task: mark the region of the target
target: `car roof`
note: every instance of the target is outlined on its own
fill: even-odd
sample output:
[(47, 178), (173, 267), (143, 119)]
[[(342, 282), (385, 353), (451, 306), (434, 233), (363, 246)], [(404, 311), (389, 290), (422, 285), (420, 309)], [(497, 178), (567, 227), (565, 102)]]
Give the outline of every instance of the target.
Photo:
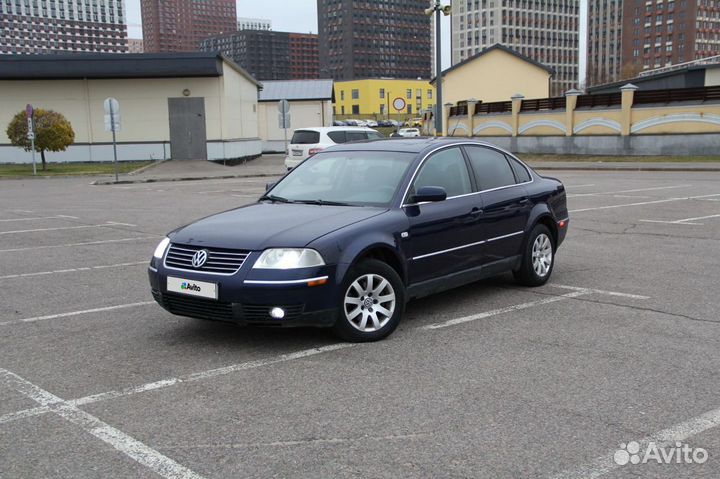
[(371, 128), (356, 126), (335, 126), (331, 127), (315, 127), (299, 128), (293, 131), (311, 131), (315, 132), (324, 133), (335, 131), (346, 131), (350, 130), (355, 131), (377, 131)]
[(336, 151), (392, 151), (414, 153), (423, 153), (439, 147), (455, 144), (473, 144), (496, 147), (489, 143), (467, 138), (429, 137), (399, 138), (395, 137), (391, 138), (365, 141), (360, 141), (336, 145), (327, 150)]

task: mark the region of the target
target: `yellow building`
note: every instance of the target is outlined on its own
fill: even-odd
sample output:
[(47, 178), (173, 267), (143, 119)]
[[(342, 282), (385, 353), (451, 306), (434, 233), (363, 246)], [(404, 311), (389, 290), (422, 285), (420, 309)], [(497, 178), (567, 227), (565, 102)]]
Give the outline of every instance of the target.
[[(380, 78), (378, 79), (363, 79), (348, 81), (340, 81), (335, 83), (335, 102), (333, 107), (335, 115), (349, 117), (355, 116), (359, 117), (373, 115), (401, 114), (405, 116), (412, 115), (419, 115), (422, 110), (433, 108), (435, 104), (435, 90), (428, 80), (396, 79), (390, 78)], [(397, 98), (404, 100), (405, 105), (402, 110), (397, 110), (394, 106)]]
[(549, 97), (550, 79), (554, 73), (552, 69), (500, 44), (496, 44), (453, 66), (443, 72), (443, 103), (455, 103), (473, 98), (483, 102), (508, 101), (514, 95), (519, 94), (529, 99)]

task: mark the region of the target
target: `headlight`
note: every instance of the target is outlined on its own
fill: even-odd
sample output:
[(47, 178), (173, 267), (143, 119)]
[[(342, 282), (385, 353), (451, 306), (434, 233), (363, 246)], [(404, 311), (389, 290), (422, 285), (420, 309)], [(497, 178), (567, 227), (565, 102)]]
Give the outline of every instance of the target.
[(170, 243), (170, 239), (166, 237), (158, 244), (153, 254), (154, 257), (158, 259), (162, 259)]
[(301, 268), (321, 266), (325, 264), (323, 259), (317, 251), (309, 249), (283, 248), (267, 249), (261, 255), (256, 262), (253, 267), (257, 269), (286, 269)]

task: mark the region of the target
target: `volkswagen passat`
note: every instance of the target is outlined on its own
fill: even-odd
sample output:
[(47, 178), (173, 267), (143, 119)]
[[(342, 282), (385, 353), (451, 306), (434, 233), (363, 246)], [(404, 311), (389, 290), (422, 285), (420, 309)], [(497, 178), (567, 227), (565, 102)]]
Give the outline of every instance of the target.
[(383, 140), (334, 146), (309, 158), (268, 189), (256, 203), (207, 217), (170, 233), (156, 248), (148, 272), (155, 301), (173, 314), (205, 319), (268, 326), (330, 326), (342, 338), (352, 341), (370, 341), (384, 338), (398, 326), (408, 300), (438, 292), (506, 272), (512, 272), (520, 283), (531, 286), (543, 285), (552, 273), (556, 251), (565, 238), (569, 220), (564, 185), (556, 179), (542, 177), (506, 151), (477, 141), (452, 139), (410, 139), (402, 141)]

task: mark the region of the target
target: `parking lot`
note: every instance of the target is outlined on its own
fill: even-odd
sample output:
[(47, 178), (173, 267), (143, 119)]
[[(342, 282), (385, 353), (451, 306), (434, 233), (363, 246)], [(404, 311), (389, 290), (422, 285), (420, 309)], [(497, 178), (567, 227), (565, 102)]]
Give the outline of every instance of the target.
[[(720, 478), (720, 172), (552, 172), (566, 183), (571, 220), (568, 238), (559, 250), (552, 280), (540, 289), (521, 288), (504, 276), (410, 303), (405, 320), (388, 340), (369, 344), (340, 343), (325, 330), (254, 329), (171, 316), (152, 301), (145, 271), (153, 249), (166, 232), (202, 216), (251, 202), (263, 192), (267, 178), (92, 186), (89, 179), (17, 180), (0, 183), (0, 477), (258, 477), (385, 477), (562, 478), (615, 477)], [(680, 442), (709, 452), (704, 464), (617, 464), (613, 454), (628, 441), (669, 445)]]

